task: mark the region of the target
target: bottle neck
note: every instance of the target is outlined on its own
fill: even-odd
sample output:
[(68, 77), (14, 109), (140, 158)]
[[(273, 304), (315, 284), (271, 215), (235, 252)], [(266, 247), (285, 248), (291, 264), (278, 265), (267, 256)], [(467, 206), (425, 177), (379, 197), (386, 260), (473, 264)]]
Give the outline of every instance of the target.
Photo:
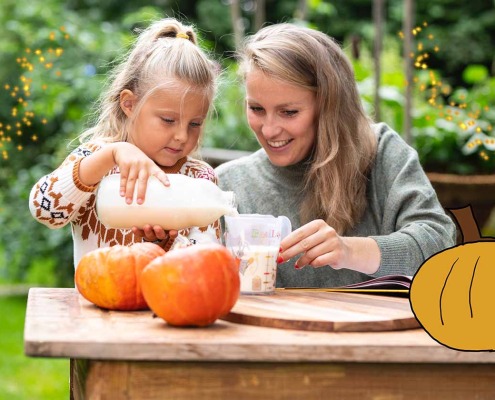
[(225, 213), (228, 215), (238, 215), (235, 194), (233, 191), (223, 191), (222, 194), (222, 199), (224, 203), (224, 205), (230, 209), (232, 211)]

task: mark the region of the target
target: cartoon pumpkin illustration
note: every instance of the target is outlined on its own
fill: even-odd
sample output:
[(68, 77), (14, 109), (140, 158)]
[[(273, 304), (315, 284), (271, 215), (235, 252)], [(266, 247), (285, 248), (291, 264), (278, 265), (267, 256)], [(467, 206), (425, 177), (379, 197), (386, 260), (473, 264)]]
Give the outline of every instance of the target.
[(481, 236), (470, 206), (449, 210), (459, 225), (464, 243), (448, 249), (434, 255), (425, 261), (415, 275), (410, 288), (410, 304), (416, 318), (433, 339), (450, 348), (467, 351), (495, 351), (495, 311), (493, 297), (495, 277), (495, 239)]

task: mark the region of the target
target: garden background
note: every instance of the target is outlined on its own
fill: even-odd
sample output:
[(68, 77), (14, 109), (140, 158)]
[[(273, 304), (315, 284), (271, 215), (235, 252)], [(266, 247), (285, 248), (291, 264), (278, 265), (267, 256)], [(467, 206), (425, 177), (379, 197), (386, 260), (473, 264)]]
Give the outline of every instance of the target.
[[(253, 32), (265, 22), (293, 22), (314, 27), (335, 37), (344, 47), (354, 64), (362, 99), (369, 113), (390, 125), (402, 134), (405, 122), (406, 88), (410, 87), (412, 96), (411, 133), (406, 139), (417, 149), (425, 169), (460, 174), (492, 174), (495, 170), (495, 52), (495, 0), (416, 0), (412, 32), (403, 31), (405, 0), (382, 1), (384, 7), (383, 40), (380, 45), (379, 89), (377, 93), (376, 27), (372, 0), (267, 0), (131, 1), (109, 0), (102, 2), (95, 0), (2, 0), (0, 17), (0, 217), (0, 399), (60, 399), (68, 397), (68, 360), (29, 359), (23, 356), (22, 334), (27, 286), (73, 286), (72, 244), (70, 228), (51, 230), (36, 222), (29, 213), (27, 201), (30, 189), (37, 179), (58, 166), (68, 152), (70, 143), (91, 121), (92, 107), (105, 81), (105, 74), (132, 41), (134, 30), (159, 17), (173, 16), (195, 25), (199, 29), (202, 45), (212, 53), (224, 70), (223, 82), (216, 103), (216, 112), (206, 127), (203, 147), (253, 151), (259, 147), (244, 120), (242, 87), (237, 80), (234, 46), (244, 34)], [(405, 77), (404, 38), (411, 34), (413, 44), (408, 61), (413, 67), (413, 79)], [(484, 227), (485, 234), (494, 234), (493, 222)]]

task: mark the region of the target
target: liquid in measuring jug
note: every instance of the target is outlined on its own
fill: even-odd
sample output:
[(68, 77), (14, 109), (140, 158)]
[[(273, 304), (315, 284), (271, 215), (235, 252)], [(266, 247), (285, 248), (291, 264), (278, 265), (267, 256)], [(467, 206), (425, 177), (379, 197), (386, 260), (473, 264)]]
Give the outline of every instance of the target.
[(127, 204), (124, 198), (120, 196), (120, 173), (105, 177), (101, 182), (97, 192), (96, 207), (98, 217), (105, 226), (111, 228), (128, 229), (134, 226), (141, 228), (146, 224), (159, 225), (166, 230), (178, 230), (195, 226), (203, 227), (212, 223), (224, 215), (237, 215), (234, 193), (223, 191), (211, 181), (200, 178), (194, 178), (178, 174), (169, 174), (170, 187), (165, 186), (155, 177), (149, 177), (144, 203), (140, 205), (135, 202)]
[(240, 260), (241, 293), (274, 293), (276, 282), (277, 262), (276, 261), (278, 256), (279, 248), (272, 246), (250, 246), (248, 250), (236, 247), (230, 249)]

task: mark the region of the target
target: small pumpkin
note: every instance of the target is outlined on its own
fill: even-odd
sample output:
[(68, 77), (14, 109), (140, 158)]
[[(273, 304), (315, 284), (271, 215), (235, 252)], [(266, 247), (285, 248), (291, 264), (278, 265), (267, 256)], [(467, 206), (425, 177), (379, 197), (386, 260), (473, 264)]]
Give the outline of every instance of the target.
[(168, 324), (179, 326), (206, 326), (211, 324), (220, 317), (228, 314), (237, 301), (240, 291), (239, 266), (237, 261), (224, 246), (217, 244), (198, 244), (190, 247), (176, 249), (150, 262), (143, 272), (141, 278), (142, 291), (149, 306), (155, 314), (165, 320)]
[(166, 253), (160, 246), (152, 243), (136, 243), (130, 246), (117, 245), (110, 247), (100, 248), (85, 254), (81, 259), (76, 269), (75, 276), (75, 283), (78, 290), (84, 298), (102, 308), (113, 310), (139, 310), (148, 308), (141, 291), (140, 278), (142, 271), (153, 259)]
[(445, 250), (434, 255), (424, 262), (414, 277), (410, 289), (410, 305), (417, 319), (433, 339), (448, 347), (459, 350), (478, 351), (495, 349), (495, 321), (493, 307), (493, 283), (495, 279), (494, 259), (495, 255), (495, 243), (492, 238), (480, 238), (479, 229), (469, 206), (465, 208), (450, 210), (459, 225), (465, 243)]

